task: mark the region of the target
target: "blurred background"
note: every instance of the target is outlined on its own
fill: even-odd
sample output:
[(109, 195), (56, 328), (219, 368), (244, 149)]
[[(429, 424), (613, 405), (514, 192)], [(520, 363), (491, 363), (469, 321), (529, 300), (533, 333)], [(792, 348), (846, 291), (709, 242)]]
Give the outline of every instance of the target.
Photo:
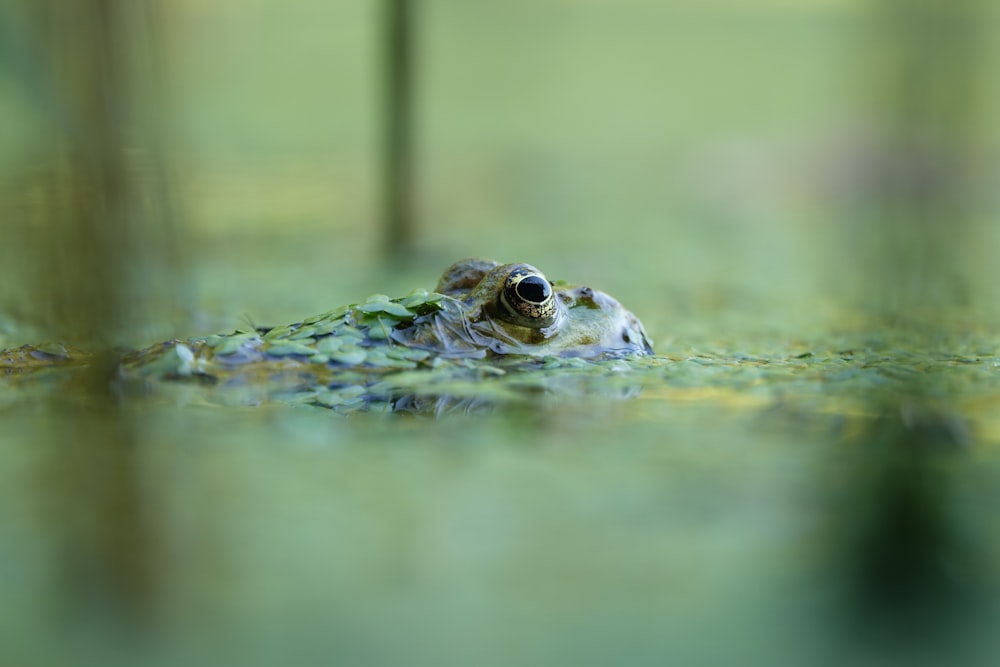
[[(493, 4), (450, 0), (86, 0), (8, 0), (0, 12), (0, 348), (51, 339), (105, 348), (233, 330), (241, 323), (288, 323), (369, 295), (433, 287), (442, 269), (467, 255), (533, 263), (551, 278), (590, 284), (617, 297), (643, 320), (658, 352), (671, 357), (808, 353), (813, 344), (837, 350), (843, 335), (896, 336), (915, 355), (949, 336), (981, 355), (995, 355), (1000, 144), (1000, 7), (985, 0), (618, 0), (510, 0)], [(439, 423), (335, 418), (293, 409), (120, 404), (101, 376), (41, 404), (8, 393), (1, 404), (0, 541), (4, 639), (13, 664), (59, 664), (79, 654), (97, 662), (269, 662), (292, 655), (327, 663), (542, 664), (663, 664), (664, 658), (796, 664), (820, 656), (919, 657), (946, 648), (885, 639), (955, 623), (949, 614), (896, 623), (900, 609), (966, 609), (952, 583), (991, 592), (999, 541), (980, 510), (995, 496), (997, 428), (970, 431), (942, 392), (899, 371), (887, 422), (820, 409), (817, 415), (783, 411), (764, 380), (765, 400), (725, 385), (699, 392), (648, 391), (644, 400)], [(919, 584), (941, 574), (934, 557), (902, 578), (886, 607), (841, 600), (857, 563), (898, 562), (901, 548), (935, 554), (960, 533), (943, 596)], [(884, 444), (891, 495), (857, 495), (857, 450), (843, 443)], [(863, 511), (865, 498), (894, 506), (912, 529), (887, 545), (865, 540), (882, 525)], [(892, 442), (932, 449), (976, 446), (971, 454), (899, 465)], [(853, 603), (893, 622), (869, 638), (840, 622)], [(983, 633), (962, 637), (960, 657), (979, 660), (995, 647)], [(899, 396), (934, 396), (934, 407), (900, 408)], [(996, 620), (996, 609), (977, 597), (976, 619)], [(950, 490), (927, 501), (925, 482)]]
[[(443, 267), (467, 255), (534, 263), (553, 278), (593, 283), (640, 313), (655, 339), (667, 341), (714, 313), (751, 312), (756, 325), (821, 322), (831, 302), (882, 293), (874, 284), (894, 279), (900, 254), (914, 274), (954, 273), (939, 302), (981, 295), (980, 312), (992, 303), (992, 270), (1000, 84), (989, 74), (999, 59), (993, 3), (912, 1), (708, 2), (508, 2), (491, 7), (435, 0), (413, 3), (407, 28), (412, 186), (409, 235), (385, 228), (386, 134), (392, 2), (229, 3), (223, 0), (122, 3), (108, 0), (70, 10), (56, 4), (10, 2), (3, 21), (2, 154), (5, 192), (4, 330), (36, 324), (57, 338), (59, 317), (25, 290), (70, 261), (59, 257), (44, 269), (23, 245), (57, 254), (60, 234), (46, 235), (45, 180), (74, 160), (93, 163), (102, 137), (116, 148), (107, 162), (130, 211), (110, 242), (127, 245), (137, 295), (128, 310), (141, 326), (131, 340), (213, 332), (247, 312), (260, 322), (283, 322), (371, 293), (432, 286)], [(903, 209), (908, 187), (948, 209), (929, 248), (909, 248), (901, 236), (928, 226)], [(114, 17), (101, 25), (99, 6)]]

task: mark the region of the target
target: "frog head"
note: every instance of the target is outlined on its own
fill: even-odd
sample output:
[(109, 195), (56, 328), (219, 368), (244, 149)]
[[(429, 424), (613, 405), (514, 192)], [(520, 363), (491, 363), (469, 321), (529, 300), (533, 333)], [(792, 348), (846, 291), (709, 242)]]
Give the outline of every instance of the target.
[(487, 259), (467, 259), (454, 264), (444, 272), (435, 291), (452, 297), (430, 326), (438, 347), (458, 351), (472, 348), (499, 355), (515, 354), (533, 356), (596, 357), (652, 354), (652, 348), (640, 321), (611, 296), (592, 288), (551, 282), (535, 267), (524, 263), (501, 264)]

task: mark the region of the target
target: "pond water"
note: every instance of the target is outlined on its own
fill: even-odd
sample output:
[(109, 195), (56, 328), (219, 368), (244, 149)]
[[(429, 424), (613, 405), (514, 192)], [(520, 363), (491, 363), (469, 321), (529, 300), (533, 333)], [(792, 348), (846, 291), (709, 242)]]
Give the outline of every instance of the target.
[[(4, 555), (3, 652), (13, 664), (271, 664), (287, 661), (327, 664), (803, 664), (822, 659), (935, 661), (944, 655), (977, 661), (994, 649), (1000, 535), (992, 515), (1000, 479), (995, 419), (988, 408), (995, 395), (997, 360), (959, 350), (947, 358), (857, 349), (831, 354), (819, 349), (788, 355), (671, 352), (599, 382), (538, 385), (519, 398), (436, 414), (350, 413), (247, 396), (238, 390), (167, 381), (146, 389), (127, 386), (107, 400), (45, 377), (6, 379), (0, 416), (0, 541)], [(967, 388), (952, 402), (912, 381), (914, 374)]]

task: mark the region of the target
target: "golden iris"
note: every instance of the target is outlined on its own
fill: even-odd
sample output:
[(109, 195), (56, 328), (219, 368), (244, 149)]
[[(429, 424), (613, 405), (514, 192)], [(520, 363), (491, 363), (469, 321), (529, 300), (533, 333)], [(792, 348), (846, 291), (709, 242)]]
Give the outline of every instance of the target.
[(557, 311), (555, 296), (548, 280), (542, 274), (515, 268), (506, 278), (500, 296), (500, 316), (509, 322), (531, 328), (541, 328), (550, 326), (556, 321)]

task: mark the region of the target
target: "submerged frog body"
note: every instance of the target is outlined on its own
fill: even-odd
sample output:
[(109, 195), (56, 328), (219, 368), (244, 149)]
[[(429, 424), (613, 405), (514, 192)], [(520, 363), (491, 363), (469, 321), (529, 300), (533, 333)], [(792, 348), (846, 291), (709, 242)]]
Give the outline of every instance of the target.
[[(482, 360), (493, 369), (570, 358), (595, 359), (652, 354), (652, 348), (639, 320), (609, 295), (591, 288), (550, 282), (538, 269), (526, 264), (502, 264), (481, 258), (457, 262), (444, 272), (434, 292), (418, 290), (396, 300), (379, 294), (363, 303), (348, 305), (287, 326), (251, 329), (230, 334), (162, 343), (124, 356), (121, 367), (125, 377), (194, 377), (215, 382), (268, 385), (293, 374), (301, 390), (337, 392), (331, 401), (364, 394), (371, 385), (390, 373), (456, 366), (468, 369)], [(22, 370), (41, 365), (78, 362), (82, 355), (52, 345), (0, 351), (0, 366)]]

